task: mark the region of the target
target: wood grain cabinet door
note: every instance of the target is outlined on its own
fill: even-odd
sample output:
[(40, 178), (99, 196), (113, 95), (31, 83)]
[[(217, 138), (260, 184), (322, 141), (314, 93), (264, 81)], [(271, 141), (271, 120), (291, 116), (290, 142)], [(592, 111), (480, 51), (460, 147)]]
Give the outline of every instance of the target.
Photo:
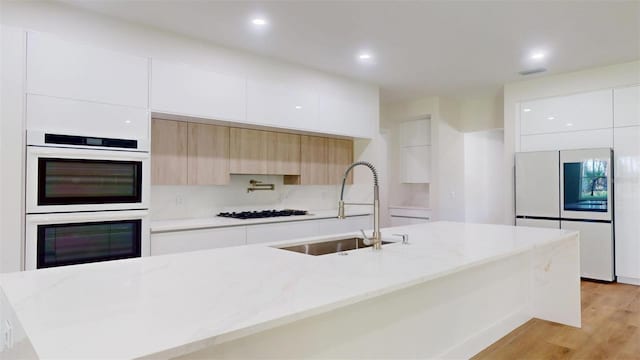
[(301, 136), (301, 157), (300, 180), (300, 185), (324, 185), (329, 184), (328, 173), (328, 138), (312, 136)]
[(268, 168), (267, 164), (268, 142), (269, 133), (265, 131), (248, 129), (230, 128), (230, 173), (235, 174), (268, 174)]
[(300, 175), (300, 156), (301, 152), (300, 135), (275, 132), (269, 132), (268, 135), (267, 157), (268, 161), (267, 166), (267, 171), (269, 174), (284, 175)]
[(183, 122), (167, 120), (152, 119), (151, 140), (151, 181), (152, 185), (187, 185), (187, 171), (188, 167), (187, 162), (187, 123)]
[[(328, 138), (328, 145), (327, 149), (328, 153), (328, 184), (341, 184), (345, 172), (348, 166), (353, 163), (353, 141), (351, 140)], [(353, 184), (353, 170), (347, 178), (347, 184)]]
[(222, 185), (230, 183), (229, 164), (229, 134), (230, 132), (228, 127), (196, 123), (188, 123), (188, 185)]

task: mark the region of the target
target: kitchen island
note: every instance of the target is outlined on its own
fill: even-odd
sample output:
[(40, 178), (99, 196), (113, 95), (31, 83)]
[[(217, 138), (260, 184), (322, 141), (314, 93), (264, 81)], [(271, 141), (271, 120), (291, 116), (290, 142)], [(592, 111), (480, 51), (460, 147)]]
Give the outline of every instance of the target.
[[(383, 240), (391, 239), (394, 233), (409, 234), (409, 244), (393, 243), (376, 252), (369, 248), (349, 251), (347, 256), (336, 254), (313, 256), (276, 248), (306, 242), (310, 239), (236, 247), (6, 274), (0, 276), (3, 333), (10, 343), (5, 345), (1, 358), (256, 358), (336, 358), (469, 357), (533, 317), (580, 327), (579, 242), (578, 233), (572, 231), (491, 225), (437, 222), (382, 230)], [(12, 328), (7, 337), (7, 324)]]

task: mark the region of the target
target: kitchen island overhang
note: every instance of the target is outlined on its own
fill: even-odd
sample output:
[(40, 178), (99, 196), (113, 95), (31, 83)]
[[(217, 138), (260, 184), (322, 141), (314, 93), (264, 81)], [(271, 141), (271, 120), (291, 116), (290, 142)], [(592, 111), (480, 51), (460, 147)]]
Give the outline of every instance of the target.
[[(336, 255), (313, 256), (281, 250), (267, 245), (255, 245), (2, 275), (0, 285), (7, 298), (2, 305), (14, 313), (14, 345), (24, 341), (40, 358), (63, 357), (160, 358), (183, 357), (187, 358), (316, 357), (368, 358), (373, 357), (469, 357), (533, 317), (580, 327), (579, 241), (577, 232), (505, 226), (436, 222), (382, 230), (385, 239), (393, 233), (409, 233), (410, 245), (387, 244), (382, 251), (356, 250), (345, 256)], [(5, 355), (14, 356), (19, 345), (5, 351)], [(25, 338), (19, 339), (20, 327)]]

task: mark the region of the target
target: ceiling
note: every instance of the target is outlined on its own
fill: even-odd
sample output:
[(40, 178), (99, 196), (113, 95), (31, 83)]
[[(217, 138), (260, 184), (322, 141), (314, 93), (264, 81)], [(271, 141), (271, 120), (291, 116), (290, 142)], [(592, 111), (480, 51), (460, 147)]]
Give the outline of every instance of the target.
[[(392, 101), (430, 95), (460, 95), (498, 89), (506, 82), (523, 79), (517, 72), (543, 66), (550, 70), (540, 76), (597, 66), (631, 61), (640, 58), (640, 1), (419, 1), (237, 1), (158, 1), (64, 0), (68, 4), (133, 22), (140, 23), (218, 44), (247, 51), (378, 84), (384, 101)], [(259, 29), (249, 21), (257, 15), (264, 17), (270, 24)], [(370, 51), (374, 56), (372, 61), (363, 64), (356, 56), (363, 50)], [(534, 51), (544, 51), (547, 55), (544, 60), (534, 61), (529, 58)]]

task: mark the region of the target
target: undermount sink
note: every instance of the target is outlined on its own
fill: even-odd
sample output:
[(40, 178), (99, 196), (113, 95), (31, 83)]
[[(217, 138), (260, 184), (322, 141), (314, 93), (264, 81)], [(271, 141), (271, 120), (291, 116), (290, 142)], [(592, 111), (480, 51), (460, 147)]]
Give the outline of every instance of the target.
[[(374, 245), (366, 245), (363, 238), (357, 237), (349, 237), (347, 238), (337, 239), (326, 241), (308, 243), (282, 247), (277, 247), (280, 249), (316, 256), (343, 252), (358, 249), (371, 247)], [(393, 242), (387, 241), (381, 241), (382, 245)]]

